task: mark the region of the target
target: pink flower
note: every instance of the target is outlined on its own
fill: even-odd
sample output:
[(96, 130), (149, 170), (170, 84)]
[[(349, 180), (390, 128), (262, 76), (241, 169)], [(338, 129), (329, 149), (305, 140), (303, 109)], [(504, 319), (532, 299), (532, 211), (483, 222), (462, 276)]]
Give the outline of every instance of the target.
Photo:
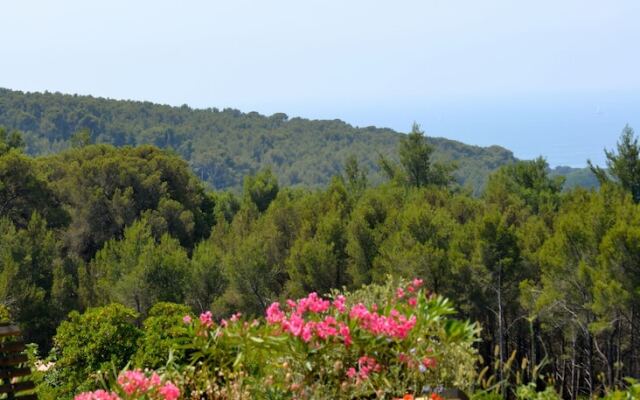
[(309, 342), (312, 338), (313, 334), (314, 324), (313, 322), (309, 322), (304, 325), (303, 326), (301, 330), (301, 337), (304, 342)]
[(147, 378), (143, 372), (139, 370), (134, 370), (130, 371), (126, 371), (119, 376), (117, 380), (118, 383), (122, 389), (126, 394), (131, 396), (135, 393), (143, 393), (147, 391), (151, 385), (150, 381)]
[(350, 334), (350, 330), (348, 326), (342, 323), (341, 323), (339, 327), (339, 332), (343, 339), (345, 346), (348, 347), (352, 344), (352, 339)]
[(274, 324), (282, 322), (285, 317), (284, 313), (280, 310), (280, 305), (278, 302), (274, 302), (267, 308), (266, 313), (266, 318), (268, 323), (270, 324)]
[(423, 280), (421, 279), (415, 278), (412, 282), (413, 287), (417, 288), (423, 285)]
[(189, 324), (193, 321), (192, 320), (191, 316), (187, 315), (185, 315), (182, 320), (184, 324)]
[(300, 336), (302, 329), (304, 325), (304, 321), (300, 316), (296, 315), (292, 315), (291, 318), (283, 323), (283, 328), (288, 331), (294, 336)]
[(401, 299), (405, 294), (403, 289), (399, 287), (396, 291), (396, 297), (399, 299)]
[(242, 314), (240, 312), (236, 312), (238, 313), (233, 314), (230, 319), (231, 322), (237, 322), (240, 318)]
[(411, 298), (409, 298), (408, 301), (409, 306), (414, 307), (417, 305), (417, 299), (413, 297)]
[(210, 311), (205, 311), (207, 312), (201, 313), (199, 319), (201, 324), (207, 328), (209, 328), (213, 325), (212, 314)]
[(368, 378), (371, 372), (379, 372), (381, 369), (381, 367), (376, 361), (373, 357), (363, 356), (358, 359), (359, 377), (364, 380)]
[(180, 395), (180, 391), (172, 382), (168, 381), (159, 390), (160, 395), (162, 395), (164, 400), (176, 400), (178, 399)]
[(333, 302), (333, 306), (341, 313), (345, 312), (346, 308), (345, 306), (346, 300), (345, 296), (341, 295), (338, 295)]
[(353, 378), (357, 375), (357, 373), (355, 369), (356, 368), (351, 367), (347, 370), (346, 374), (348, 376), (346, 377)]
[(422, 365), (427, 368), (435, 368), (437, 364), (437, 360), (435, 358), (431, 357), (425, 357), (422, 361)]
[(157, 373), (153, 372), (153, 373), (149, 380), (149, 383), (151, 387), (157, 387), (161, 385), (161, 379), (159, 375)]
[(74, 397), (74, 400), (121, 400), (119, 396), (115, 393), (107, 392), (103, 390), (98, 390), (94, 392), (86, 392), (79, 394)]
[(405, 338), (416, 323), (416, 317), (412, 316), (408, 319), (399, 313), (396, 309), (391, 309), (389, 317), (377, 314), (375, 311), (371, 312), (362, 304), (358, 304), (351, 308), (350, 317), (358, 321), (359, 326), (373, 334), (401, 339)]

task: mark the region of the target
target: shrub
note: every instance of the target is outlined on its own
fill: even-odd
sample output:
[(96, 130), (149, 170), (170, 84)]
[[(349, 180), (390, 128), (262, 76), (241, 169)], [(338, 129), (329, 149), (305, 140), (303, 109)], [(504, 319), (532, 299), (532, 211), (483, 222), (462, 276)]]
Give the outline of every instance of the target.
[(186, 343), (189, 339), (189, 333), (187, 327), (183, 322), (183, 317), (190, 313), (189, 307), (184, 305), (162, 302), (156, 304), (150, 309), (149, 314), (143, 325), (143, 331), (142, 335), (138, 341), (138, 348), (134, 358), (134, 364), (140, 367), (156, 369), (166, 365), (170, 352), (173, 356), (175, 362), (185, 362), (184, 357), (184, 350), (180, 347)]
[(454, 309), (446, 298), (423, 291), (419, 279), (397, 288), (390, 283), (385, 286), (370, 286), (354, 293), (334, 294), (328, 298), (323, 298), (314, 293), (296, 301), (288, 300), (285, 305), (274, 303), (267, 309), (266, 322), (246, 321), (237, 315), (216, 325), (209, 313), (203, 313), (198, 320), (186, 321), (193, 335), (188, 351), (192, 361), (189, 367), (179, 368), (175, 378), (188, 392), (209, 398), (263, 397), (270, 398), (366, 398), (373, 396), (401, 396), (408, 393), (421, 393), (436, 385), (454, 385), (465, 389), (471, 385), (475, 376), (476, 351), (472, 347), (478, 332), (476, 325), (451, 319)]
[(45, 383), (56, 393), (56, 398), (64, 398), (80, 391), (98, 388), (102, 377), (101, 371), (121, 370), (128, 363), (135, 351), (140, 332), (134, 324), (138, 314), (123, 305), (111, 304), (103, 307), (90, 308), (83, 314), (74, 311), (69, 314), (68, 320), (61, 323), (55, 336), (51, 359), (55, 364), (48, 372), (44, 379)]

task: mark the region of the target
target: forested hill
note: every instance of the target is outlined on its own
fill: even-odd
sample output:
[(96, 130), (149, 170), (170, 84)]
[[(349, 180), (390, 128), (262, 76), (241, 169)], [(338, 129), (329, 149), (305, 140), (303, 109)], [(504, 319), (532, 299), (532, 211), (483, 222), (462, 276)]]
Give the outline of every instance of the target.
[[(69, 147), (74, 134), (87, 128), (93, 143), (109, 143), (117, 146), (147, 144), (173, 149), (187, 160), (197, 175), (216, 189), (239, 188), (245, 175), (251, 174), (264, 167), (270, 166), (282, 185), (325, 186), (334, 175), (341, 173), (347, 156), (354, 155), (360, 163), (368, 168), (370, 182), (376, 183), (382, 180), (377, 163), (379, 153), (395, 159), (399, 133), (393, 130), (371, 127), (357, 128), (339, 120), (314, 120), (291, 118), (282, 113), (266, 116), (254, 112), (244, 113), (234, 109), (193, 109), (186, 106), (174, 107), (147, 102), (127, 101), (54, 93), (26, 93), (0, 88), (0, 125), (24, 132), (27, 153), (37, 155), (56, 152)], [(484, 184), (489, 173), (501, 165), (515, 161), (513, 153), (499, 146), (483, 148), (441, 138), (429, 138), (436, 150), (434, 160), (454, 160), (457, 164), (456, 178), (461, 184), (470, 186), (477, 192)], [(412, 121), (407, 121), (408, 129)]]
[[(187, 106), (175, 107), (147, 102), (119, 100), (55, 93), (27, 93), (0, 88), (0, 125), (24, 132), (27, 153), (34, 155), (54, 153), (70, 147), (73, 135), (85, 129), (89, 131), (91, 143), (110, 143), (117, 146), (147, 144), (173, 149), (188, 162), (197, 175), (214, 189), (240, 189), (243, 177), (268, 166), (273, 170), (283, 186), (298, 185), (310, 187), (326, 186), (332, 177), (342, 172), (346, 158), (353, 155), (368, 169), (370, 181), (375, 184), (383, 181), (378, 165), (379, 153), (394, 160), (400, 133), (390, 129), (372, 127), (356, 128), (340, 120), (311, 120), (300, 118), (291, 118), (282, 113), (265, 116), (255, 112), (244, 113), (234, 109), (193, 109)], [(455, 161), (457, 168), (454, 176), (461, 185), (470, 187), (476, 195), (483, 188), (489, 174), (500, 166), (516, 160), (512, 152), (499, 146), (482, 147), (469, 145), (449, 139), (429, 137), (429, 141), (435, 148), (434, 161)], [(586, 169), (575, 169), (561, 167), (551, 171), (553, 175), (567, 175), (567, 187), (598, 185), (595, 177)]]

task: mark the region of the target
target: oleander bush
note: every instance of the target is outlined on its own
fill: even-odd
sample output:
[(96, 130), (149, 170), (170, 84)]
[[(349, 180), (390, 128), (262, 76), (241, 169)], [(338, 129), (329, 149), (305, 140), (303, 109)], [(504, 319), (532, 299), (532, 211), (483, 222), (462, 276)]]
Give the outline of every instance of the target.
[[(166, 365), (154, 371), (127, 370), (100, 391), (78, 395), (75, 399), (140, 398), (161, 399), (162, 382), (168, 382), (182, 394), (183, 398), (234, 399), (238, 398), (309, 399), (395, 398), (410, 394), (418, 395), (440, 385), (470, 389), (474, 381), (478, 356), (473, 346), (479, 334), (477, 325), (454, 319), (455, 310), (449, 300), (423, 289), (421, 279), (408, 282), (390, 282), (383, 286), (372, 285), (351, 293), (334, 292), (324, 297), (312, 292), (306, 297), (281, 303), (275, 302), (268, 306), (265, 318), (247, 319), (238, 314), (216, 322), (210, 312), (204, 312), (197, 318), (187, 313), (172, 327), (165, 324), (145, 323), (145, 328), (160, 326), (166, 331), (181, 333), (169, 352)], [(138, 377), (140, 391), (127, 392), (121, 384), (128, 377)], [(148, 337), (165, 346), (171, 335), (157, 336), (143, 333), (141, 343)], [(177, 325), (186, 330), (187, 342), (182, 334)], [(144, 380), (154, 379), (154, 385)]]

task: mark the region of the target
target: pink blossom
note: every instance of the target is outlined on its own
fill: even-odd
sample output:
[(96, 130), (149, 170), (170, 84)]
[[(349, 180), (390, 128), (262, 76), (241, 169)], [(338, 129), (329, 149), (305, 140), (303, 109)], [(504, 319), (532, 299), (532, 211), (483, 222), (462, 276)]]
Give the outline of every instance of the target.
[(212, 314), (210, 311), (205, 311), (207, 312), (201, 313), (199, 319), (201, 324), (207, 328), (209, 328), (213, 325)]
[(319, 297), (317, 293), (312, 292), (305, 298), (300, 298), (293, 308), (296, 314), (301, 315), (308, 311), (315, 313), (321, 313), (327, 311), (331, 304), (328, 300), (324, 300)]
[(153, 372), (153, 373), (149, 380), (149, 383), (151, 387), (157, 387), (161, 385), (161, 379), (159, 375), (157, 373)]
[(109, 392), (102, 390), (97, 390), (94, 392), (86, 392), (79, 394), (74, 397), (74, 400), (121, 400), (119, 396), (115, 393)]
[(409, 298), (407, 302), (410, 305), (408, 306), (415, 307), (417, 304), (417, 299), (414, 297), (410, 298)]
[(359, 377), (364, 380), (368, 378), (371, 372), (379, 372), (381, 369), (381, 367), (376, 361), (373, 357), (361, 356), (358, 361)]
[(405, 294), (404, 289), (400, 287), (396, 289), (396, 297), (399, 299), (403, 298)]
[(417, 288), (423, 285), (423, 280), (418, 278), (415, 278), (412, 282), (413, 287)]
[(237, 322), (240, 318), (242, 314), (240, 312), (236, 312), (238, 313), (233, 314), (230, 319), (231, 322)]
[(339, 332), (343, 339), (345, 346), (349, 347), (352, 343), (352, 340), (349, 327), (343, 323), (342, 322), (339, 326)]
[(351, 308), (350, 317), (357, 320), (361, 328), (366, 330), (375, 335), (381, 335), (401, 339), (405, 338), (416, 323), (416, 317), (412, 316), (408, 319), (399, 313), (396, 309), (391, 309), (389, 317), (368, 311), (363, 304), (358, 304)]
[(184, 324), (189, 324), (193, 321), (192, 320), (191, 316), (187, 315), (185, 315), (182, 320)]
[(312, 322), (307, 322), (309, 323), (304, 324), (301, 330), (301, 337), (304, 342), (308, 342), (312, 339), (314, 327), (316, 325)]
[(425, 357), (422, 361), (422, 365), (427, 368), (435, 368), (437, 364), (437, 360), (435, 358), (431, 357)]
[(333, 306), (341, 313), (345, 312), (346, 308), (345, 304), (346, 300), (345, 296), (341, 295), (339, 295), (334, 299), (333, 304)]
[(355, 369), (356, 368), (351, 367), (347, 370), (346, 374), (348, 376), (346, 377), (353, 378), (357, 375), (357, 373)]
[(143, 372), (139, 370), (132, 370), (130, 371), (125, 371), (118, 377), (117, 381), (120, 386), (127, 395), (132, 395), (135, 393), (145, 393), (149, 388), (152, 385)]
[(288, 331), (294, 336), (300, 336), (302, 329), (304, 325), (304, 320), (300, 316), (293, 314), (290, 319), (283, 322), (283, 328)]
[(172, 382), (168, 381), (159, 390), (159, 394), (162, 395), (164, 400), (174, 400), (178, 399), (180, 395), (180, 391)]

